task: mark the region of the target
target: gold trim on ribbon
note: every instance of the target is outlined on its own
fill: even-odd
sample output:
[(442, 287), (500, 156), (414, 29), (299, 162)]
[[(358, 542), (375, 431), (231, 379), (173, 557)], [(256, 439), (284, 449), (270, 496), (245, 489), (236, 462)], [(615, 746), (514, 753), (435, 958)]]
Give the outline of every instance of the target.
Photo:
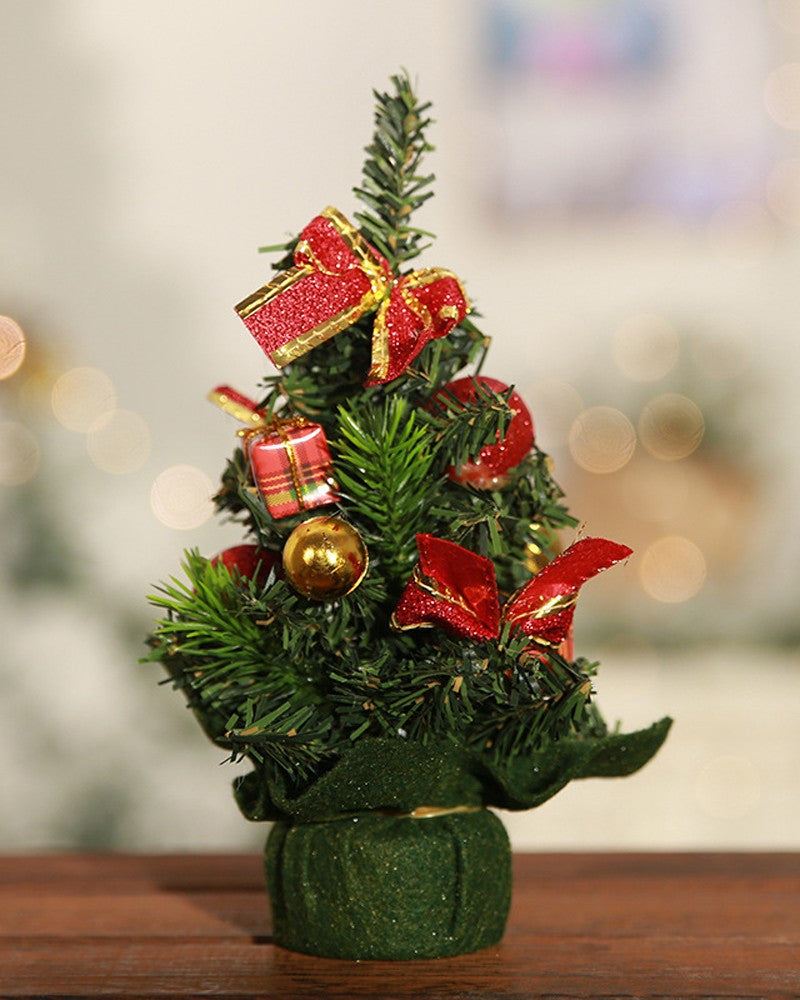
[[(411, 574), (411, 581), (421, 590), (438, 600), (459, 608), (473, 620), (480, 623), (480, 618), (476, 612), (463, 598), (440, 581), (426, 575), (421, 567), (421, 563), (417, 562)], [(422, 622), (404, 625), (398, 623), (396, 612), (391, 615), (390, 623), (391, 627), (398, 631), (406, 631), (418, 628), (434, 628), (435, 624), (428, 622)]]
[(459, 805), (455, 806), (419, 806), (408, 812), (387, 809), (369, 810), (358, 812), (345, 813), (313, 820), (303, 821), (297, 825), (325, 824), (353, 819), (362, 816), (375, 815), (390, 819), (428, 819), (444, 817), (448, 815), (463, 814), (485, 811), (485, 806), (469, 805)]
[[(319, 214), (331, 224), (357, 261), (357, 266), (368, 279), (371, 286), (360, 300), (285, 344), (270, 352), (269, 357), (277, 367), (283, 367), (353, 324), (363, 314), (377, 305), (391, 289), (393, 280), (384, 263), (356, 228), (334, 207), (328, 206)], [(244, 321), (297, 281), (317, 272), (330, 276), (338, 275), (323, 265), (307, 240), (300, 240), (294, 253), (308, 257), (310, 264), (295, 265), (282, 272), (274, 279), (254, 292), (235, 307), (237, 313)]]
[[(280, 368), (290, 363), (345, 329), (351, 325), (373, 305), (372, 293), (368, 292), (359, 302), (331, 317), (312, 329), (301, 334), (294, 339), (270, 352), (269, 356), (275, 366)], [(309, 270), (305, 273), (313, 273)]]
[(344, 215), (332, 206), (327, 206), (321, 214), (325, 218), (332, 224), (359, 262), (359, 268), (369, 277), (375, 304), (384, 297), (391, 288), (393, 283), (393, 277), (384, 261), (375, 256), (376, 252), (361, 234)]
[(267, 421), (262, 414), (233, 398), (221, 389), (213, 389), (207, 394), (207, 398), (226, 413), (252, 428), (263, 428), (267, 427)]
[(284, 447), (289, 463), (290, 473), (298, 504), (301, 510), (306, 510), (307, 506), (303, 497), (302, 481), (300, 476), (297, 459), (294, 449), (294, 445), (290, 436), (287, 432), (287, 424), (292, 423), (275, 419), (269, 429), (278, 435)]
[(268, 302), (305, 275), (312, 273), (313, 268), (309, 266), (292, 266), (281, 273), (274, 279), (254, 292), (235, 306), (235, 312), (244, 320), (264, 306)]
[(471, 813), (484, 810), (483, 806), (458, 805), (449, 807), (441, 806), (419, 806), (408, 812), (402, 813), (398, 813), (388, 810), (380, 810), (378, 814), (394, 818), (405, 818), (420, 819), (439, 818), (447, 815)]
[(397, 631), (407, 631), (419, 628), (427, 628), (431, 629), (435, 627), (434, 623), (428, 622), (422, 622), (403, 625), (399, 623), (395, 612), (394, 611), (390, 618), (390, 627)]
[(504, 616), (507, 621), (513, 622), (536, 621), (557, 613), (568, 610), (576, 605), (578, 597), (577, 591), (552, 597), (535, 609), (515, 614), (513, 607)]
[(379, 382), (385, 379), (388, 373), (390, 360), (389, 355), (389, 333), (385, 318), (389, 303), (389, 299), (385, 299), (381, 304), (374, 319), (371, 346), (371, 365), (367, 377), (369, 381), (375, 381)]
[[(464, 299), (466, 312), (470, 311), (471, 307), (468, 298), (459, 278), (450, 270), (443, 268), (425, 268), (413, 272), (397, 280), (395, 285), (399, 290), (404, 303), (419, 319), (424, 330), (434, 324), (429, 308), (414, 294), (412, 289), (426, 286), (444, 278), (451, 278), (455, 280)], [(391, 299), (387, 298), (380, 304), (373, 326), (371, 367), (368, 376), (369, 381), (382, 381), (387, 377), (390, 363), (390, 350), (389, 331), (386, 318)], [(442, 319), (459, 319), (459, 308), (453, 305), (444, 305), (437, 315)]]
[(413, 575), (416, 583), (421, 589), (437, 599), (459, 607), (474, 618), (478, 618), (476, 613), (461, 596), (440, 581), (424, 574), (418, 562), (415, 567)]

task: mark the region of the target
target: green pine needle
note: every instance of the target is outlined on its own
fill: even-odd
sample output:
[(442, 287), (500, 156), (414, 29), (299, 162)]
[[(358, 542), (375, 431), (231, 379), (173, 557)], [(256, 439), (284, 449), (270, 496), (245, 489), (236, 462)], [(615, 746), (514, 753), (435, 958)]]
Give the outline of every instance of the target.
[(431, 104), (419, 102), (407, 73), (391, 76), (394, 93), (374, 92), (376, 104), (374, 138), (365, 151), (369, 155), (364, 165), (362, 184), (353, 191), (367, 208), (355, 215), (366, 238), (386, 257), (393, 272), (397, 273), (402, 266), (420, 254), (426, 245), (423, 241), (433, 237), (431, 233), (410, 224), (413, 213), (434, 194), (429, 189), (435, 175), (421, 173), (421, 164), (425, 154), (435, 148), (427, 141), (426, 131), (432, 120), (426, 116)]
[(364, 528), (369, 548), (380, 560), (382, 570), (390, 585), (404, 584), (416, 558), (415, 534), (424, 528), (427, 509), (437, 484), (431, 473), (434, 457), (431, 433), (409, 402), (403, 397), (385, 396), (369, 405), (350, 404), (339, 408), (339, 438), (331, 442), (336, 459), (336, 469), (343, 496)]

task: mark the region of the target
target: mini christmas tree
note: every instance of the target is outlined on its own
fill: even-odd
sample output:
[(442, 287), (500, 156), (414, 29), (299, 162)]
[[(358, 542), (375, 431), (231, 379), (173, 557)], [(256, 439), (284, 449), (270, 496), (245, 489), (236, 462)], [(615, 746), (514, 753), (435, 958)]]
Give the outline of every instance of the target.
[(510, 850), (503, 824), (488, 807), (519, 810), (538, 806), (576, 777), (628, 775), (649, 760), (665, 739), (670, 719), (635, 733), (610, 732), (592, 697), (596, 664), (573, 654), (571, 626), (581, 584), (630, 554), (624, 545), (587, 536), (560, 551), (559, 534), (576, 526), (534, 437), (532, 417), (514, 388), (479, 374), (490, 342), (478, 328), (461, 280), (443, 268), (410, 269), (431, 236), (414, 225), (414, 213), (432, 194), (433, 177), (422, 170), (430, 118), (403, 74), (376, 96), (375, 132), (356, 194), (365, 207), (351, 222), (328, 207), (287, 244), (266, 249), (278, 255), (275, 278), (237, 306), (240, 317), (280, 371), (264, 378), (255, 400), (223, 385), (210, 398), (242, 424), (215, 501), (219, 513), (241, 524), (245, 542), (210, 559), (188, 551), (182, 577), (163, 586), (150, 600), (164, 612), (149, 643), (210, 739), (253, 769), (234, 783), (236, 801), (248, 819), (274, 821), (266, 846), (266, 872), (277, 942), (300, 952), (357, 959), (431, 957), (463, 953), (493, 944), (502, 936), (510, 899)]

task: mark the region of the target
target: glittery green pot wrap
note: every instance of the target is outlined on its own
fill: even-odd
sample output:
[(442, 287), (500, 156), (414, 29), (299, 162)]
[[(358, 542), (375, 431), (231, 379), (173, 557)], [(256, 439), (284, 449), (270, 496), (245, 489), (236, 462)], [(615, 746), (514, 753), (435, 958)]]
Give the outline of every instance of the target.
[(266, 880), (272, 903), (274, 942), (292, 950), (324, 957), (385, 960), (446, 957), (467, 953), (496, 944), (503, 935), (511, 896), (511, 852), (504, 824), (491, 812), (480, 809), (418, 818), (371, 813), (325, 822), (298, 823), (278, 822), (271, 830), (265, 852)]

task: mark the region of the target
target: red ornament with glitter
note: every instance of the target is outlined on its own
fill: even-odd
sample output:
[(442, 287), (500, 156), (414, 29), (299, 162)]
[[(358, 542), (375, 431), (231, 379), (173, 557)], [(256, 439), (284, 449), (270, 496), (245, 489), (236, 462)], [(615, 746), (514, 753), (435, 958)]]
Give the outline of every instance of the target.
[(244, 579), (253, 579), (262, 586), (266, 583), (272, 568), (277, 562), (279, 557), (277, 553), (264, 549), (252, 544), (241, 544), (224, 550), (211, 559), (212, 565), (223, 564), (231, 571), (237, 573)]
[[(531, 414), (521, 397), (515, 390), (508, 399), (514, 414), (507, 427), (504, 437), (496, 443), (485, 446), (475, 458), (458, 468), (452, 466), (448, 470), (448, 476), (456, 482), (480, 489), (493, 489), (502, 487), (507, 482), (507, 474), (527, 456), (534, 442), (534, 429)], [(474, 403), (480, 400), (478, 385), (497, 393), (504, 392), (510, 387), (499, 380), (483, 376), (476, 376), (459, 379), (446, 385), (444, 390), (463, 403)]]
[(329, 206), (303, 229), (294, 252), (294, 264), (237, 305), (235, 309), (253, 336), (277, 367), (287, 365), (350, 326), (365, 313), (377, 310), (373, 328), (371, 364), (366, 385), (387, 383), (401, 375), (429, 341), (444, 336), (467, 315), (469, 305), (462, 286), (453, 272), (440, 268), (426, 268), (400, 277), (393, 275), (386, 260), (339, 211)]
[(426, 534), (419, 534), (416, 538), (420, 558), (395, 610), (392, 620), (393, 626), (401, 630), (438, 625), (456, 635), (476, 640), (495, 639), (499, 631), (499, 603), (494, 568), (490, 560), (451, 542)]

